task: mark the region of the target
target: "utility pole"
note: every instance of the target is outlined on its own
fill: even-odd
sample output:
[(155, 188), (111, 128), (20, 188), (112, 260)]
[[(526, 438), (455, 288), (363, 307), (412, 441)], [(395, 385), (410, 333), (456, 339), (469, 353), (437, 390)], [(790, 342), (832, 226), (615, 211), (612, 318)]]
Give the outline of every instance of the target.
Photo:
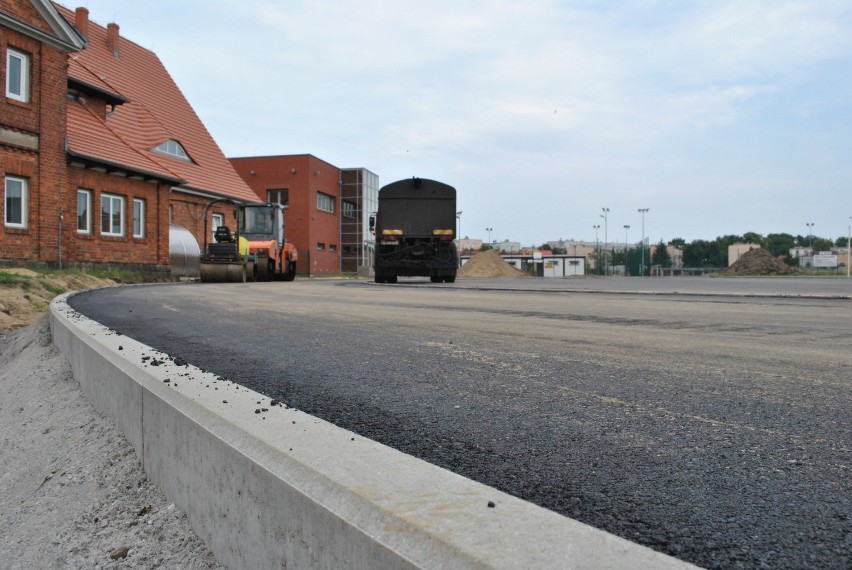
[(592, 225), (596, 232), (596, 240), (595, 238), (596, 246), (595, 250), (596, 252), (596, 273), (600, 266), (600, 251), (599, 246), (598, 231), (601, 225), (597, 224), (598, 225)]
[(458, 227), (459, 253), (459, 268), (462, 264), (462, 257), (463, 251), (462, 246), (461, 223), (461, 219), (462, 211), (457, 212)]
[(624, 257), (625, 277), (629, 276), (628, 263), (628, 231), (631, 225), (624, 225), (625, 233), (625, 242)]
[(641, 261), (641, 266), (640, 275), (644, 277), (644, 273), (645, 267), (644, 265), (645, 261), (645, 234), (644, 219), (645, 213), (649, 212), (649, 208), (641, 208), (637, 210), (641, 215), (642, 225), (642, 242), (641, 246), (642, 250)]
[[(604, 219), (605, 236), (604, 243), (604, 251), (608, 246), (608, 213), (611, 209), (604, 207), (602, 209), (603, 213), (602, 216)], [(608, 258), (606, 250), (604, 254), (605, 264), (605, 275), (609, 274), (608, 273)]]

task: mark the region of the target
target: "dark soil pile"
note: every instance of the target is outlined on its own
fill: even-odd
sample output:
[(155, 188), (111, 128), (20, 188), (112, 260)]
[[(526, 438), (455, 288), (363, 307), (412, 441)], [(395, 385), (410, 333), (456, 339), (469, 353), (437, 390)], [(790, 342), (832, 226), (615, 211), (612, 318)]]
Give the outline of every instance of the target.
[(755, 248), (742, 255), (737, 261), (721, 273), (728, 275), (751, 276), (762, 276), (795, 274), (799, 272), (797, 268), (789, 266), (780, 259), (775, 257), (765, 249), (759, 248)]
[(489, 278), (502, 277), (524, 277), (526, 274), (504, 261), (497, 250), (490, 250), (475, 255), (457, 271), (459, 277)]

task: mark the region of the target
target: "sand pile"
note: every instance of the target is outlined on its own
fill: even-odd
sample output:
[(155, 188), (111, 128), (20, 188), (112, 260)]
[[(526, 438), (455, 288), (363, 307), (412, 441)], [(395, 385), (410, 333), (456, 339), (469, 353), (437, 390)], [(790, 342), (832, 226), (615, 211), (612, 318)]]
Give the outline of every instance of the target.
[(755, 248), (742, 255), (737, 261), (721, 273), (728, 275), (753, 276), (781, 275), (792, 274), (798, 273), (798, 269), (794, 267), (790, 267), (781, 260), (775, 257), (765, 249), (759, 248)]
[(458, 277), (479, 277), (483, 278), (504, 277), (524, 277), (526, 274), (504, 261), (497, 250), (489, 250), (475, 255), (458, 270)]

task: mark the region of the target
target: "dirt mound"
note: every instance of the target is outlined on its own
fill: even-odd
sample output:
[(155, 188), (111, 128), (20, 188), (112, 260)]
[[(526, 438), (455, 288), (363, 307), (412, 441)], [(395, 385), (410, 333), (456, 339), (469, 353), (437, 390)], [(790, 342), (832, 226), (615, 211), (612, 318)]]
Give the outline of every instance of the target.
[(789, 266), (766, 250), (761, 248), (755, 248), (742, 255), (737, 261), (721, 273), (726, 275), (755, 276), (782, 275), (799, 273), (797, 268)]
[(458, 277), (479, 277), (483, 278), (506, 277), (525, 277), (524, 273), (508, 263), (504, 261), (497, 250), (490, 250), (475, 255), (458, 270)]

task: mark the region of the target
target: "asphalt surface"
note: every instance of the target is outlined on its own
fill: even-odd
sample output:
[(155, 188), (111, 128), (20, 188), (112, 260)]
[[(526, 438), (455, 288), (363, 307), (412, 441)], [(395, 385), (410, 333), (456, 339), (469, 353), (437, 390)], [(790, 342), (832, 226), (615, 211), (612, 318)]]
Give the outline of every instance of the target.
[(848, 282), (817, 280), (811, 288), (804, 281), (694, 280), (683, 278), (668, 281), (609, 279), (573, 281), (555, 280), (459, 281), (458, 287), (413, 281), (397, 286), (350, 281), (203, 285), (195, 284), (122, 287), (98, 290), (71, 297), (70, 306), (119, 332), (355, 432), (583, 522), (707, 568), (852, 568), (852, 487), (849, 476), (852, 442), (852, 304)]

